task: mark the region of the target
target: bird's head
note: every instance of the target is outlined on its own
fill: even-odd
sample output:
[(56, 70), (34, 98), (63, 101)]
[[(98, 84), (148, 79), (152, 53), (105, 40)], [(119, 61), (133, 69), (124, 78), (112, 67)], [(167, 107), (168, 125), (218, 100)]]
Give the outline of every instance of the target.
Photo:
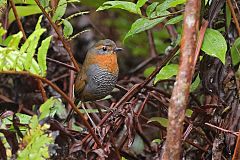
[(113, 54), (117, 53), (123, 50), (122, 48), (118, 48), (115, 43), (114, 41), (113, 43), (113, 41), (109, 39), (104, 39), (106, 40), (101, 40), (94, 45), (91, 50), (91, 53), (95, 53), (100, 55)]

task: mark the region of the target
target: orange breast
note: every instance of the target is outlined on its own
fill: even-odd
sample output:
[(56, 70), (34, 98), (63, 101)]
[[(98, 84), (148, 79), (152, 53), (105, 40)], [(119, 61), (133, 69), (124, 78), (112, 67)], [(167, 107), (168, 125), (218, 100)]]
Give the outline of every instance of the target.
[(105, 69), (109, 71), (111, 73), (115, 75), (118, 74), (118, 66), (116, 53), (111, 53), (113, 54), (96, 54), (92, 55), (89, 57), (88, 58), (89, 62), (88, 63), (92, 64), (96, 64), (103, 69)]

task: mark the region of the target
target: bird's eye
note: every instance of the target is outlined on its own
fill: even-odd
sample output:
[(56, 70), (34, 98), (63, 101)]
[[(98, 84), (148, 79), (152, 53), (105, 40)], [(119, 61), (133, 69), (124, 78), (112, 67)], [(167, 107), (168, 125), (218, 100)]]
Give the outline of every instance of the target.
[(107, 51), (107, 47), (105, 46), (103, 46), (102, 49), (103, 51)]

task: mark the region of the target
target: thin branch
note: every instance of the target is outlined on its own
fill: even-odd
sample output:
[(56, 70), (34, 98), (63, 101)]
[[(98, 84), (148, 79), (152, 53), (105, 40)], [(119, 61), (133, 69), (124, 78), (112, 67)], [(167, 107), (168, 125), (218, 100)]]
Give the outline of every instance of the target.
[(239, 129), (237, 141), (234, 152), (232, 159), (233, 160), (239, 160), (240, 158), (240, 131)]
[(151, 30), (148, 30), (147, 33), (149, 45), (150, 51), (150, 56), (152, 57), (156, 57), (158, 55), (157, 52), (156, 47), (154, 41), (153, 34)]
[(22, 24), (17, 13), (16, 7), (14, 1), (12, 0), (10, 0), (11, 7), (13, 11), (15, 17), (20, 31), (22, 32), (24, 41), (27, 39), (26, 36), (26, 35), (23, 28)]
[(232, 17), (233, 15), (233, 20), (237, 29), (238, 33), (239, 37), (240, 35), (240, 28), (239, 23), (234, 10), (233, 6), (231, 2), (231, 0), (227, 0), (227, 3), (231, 11)]
[(41, 80), (37, 79), (38, 87), (40, 91), (44, 102), (47, 101), (48, 98), (47, 97), (46, 92), (43, 86), (43, 84)]
[(53, 22), (51, 18), (42, 6), (40, 2), (38, 1), (40, 0), (35, 0), (35, 1), (39, 7), (50, 23), (54, 29), (57, 34), (59, 38), (63, 44), (64, 47), (68, 53), (77, 71), (81, 70), (80, 69), (77, 62), (76, 61), (73, 55), (73, 51), (72, 53), (70, 46), (69, 45), (65, 40), (58, 28), (56, 24)]
[(8, 74), (21, 75), (25, 75), (33, 77), (42, 81), (46, 83), (50, 86), (56, 91), (71, 105), (73, 110), (78, 114), (83, 123), (89, 131), (92, 136), (99, 147), (101, 147), (102, 146), (98, 138), (92, 129), (88, 122), (84, 117), (84, 116), (76, 106), (72, 100), (57, 86), (47, 79), (35, 74), (30, 73), (26, 71), (18, 71), (20, 72), (12, 71), (0, 71), (0, 74)]
[(209, 123), (204, 123), (207, 125), (211, 127), (219, 130), (223, 132), (229, 133), (233, 135), (238, 136), (238, 134), (232, 131), (221, 128), (216, 126)]

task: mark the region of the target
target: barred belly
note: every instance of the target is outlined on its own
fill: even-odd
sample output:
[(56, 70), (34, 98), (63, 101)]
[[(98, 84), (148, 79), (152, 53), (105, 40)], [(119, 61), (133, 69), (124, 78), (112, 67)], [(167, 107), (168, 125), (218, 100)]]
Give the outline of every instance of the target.
[(88, 67), (87, 75), (89, 78), (87, 79), (87, 83), (83, 91), (82, 98), (83, 101), (90, 101), (93, 99), (99, 99), (103, 98), (111, 93), (111, 92), (114, 88), (117, 81), (118, 76), (118, 73), (115, 75), (109, 72), (105, 69), (101, 69), (98, 65), (90, 65), (89, 69)]

